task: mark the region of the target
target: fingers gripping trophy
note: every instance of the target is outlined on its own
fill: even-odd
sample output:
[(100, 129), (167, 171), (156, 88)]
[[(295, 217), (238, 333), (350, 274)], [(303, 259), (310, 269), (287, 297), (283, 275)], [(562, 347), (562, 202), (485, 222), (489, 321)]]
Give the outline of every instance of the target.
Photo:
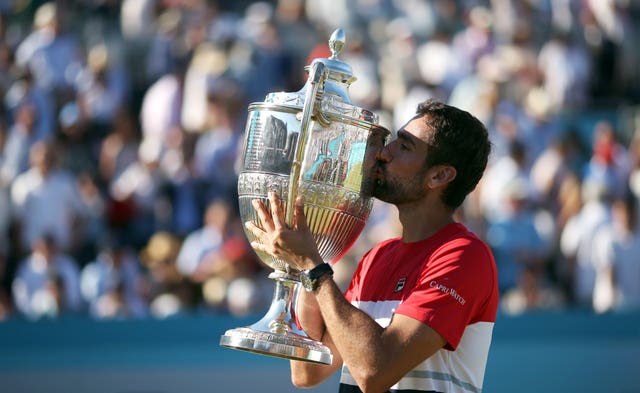
[[(239, 208), (242, 221), (261, 222), (251, 203), (257, 199), (269, 206), (268, 192), (274, 191), (281, 196), (287, 225), (292, 225), (295, 200), (300, 195), (304, 201), (304, 211), (308, 226), (324, 261), (331, 264), (336, 262), (348, 251), (362, 231), (372, 207), (370, 172), (375, 162), (375, 155), (384, 145), (390, 132), (378, 125), (378, 117), (372, 112), (353, 105), (348, 96), (349, 85), (357, 79), (352, 75), (350, 66), (337, 58), (345, 43), (345, 35), (342, 29), (337, 29), (330, 38), (331, 57), (316, 59), (307, 67), (308, 79), (302, 90), (293, 93), (281, 92), (268, 94), (264, 102), (249, 104), (241, 171), (238, 180)], [(265, 316), (253, 325), (227, 330), (220, 340), (221, 346), (272, 356), (331, 365), (332, 353), (321, 342), (310, 339), (305, 332), (297, 327), (295, 319), (295, 305), (300, 286), (300, 272), (289, 267), (287, 262), (255, 250), (261, 260), (274, 271), (268, 276), (275, 281), (274, 298)], [(244, 231), (250, 242), (257, 239), (250, 231)]]

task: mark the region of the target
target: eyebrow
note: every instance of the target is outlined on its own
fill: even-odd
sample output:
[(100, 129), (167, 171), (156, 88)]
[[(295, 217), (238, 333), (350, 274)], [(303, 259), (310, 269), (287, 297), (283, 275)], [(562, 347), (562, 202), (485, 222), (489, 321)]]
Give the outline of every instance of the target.
[(402, 139), (405, 142), (409, 143), (414, 146), (417, 144), (415, 142), (408, 132), (403, 129), (397, 131), (397, 137), (398, 139)]

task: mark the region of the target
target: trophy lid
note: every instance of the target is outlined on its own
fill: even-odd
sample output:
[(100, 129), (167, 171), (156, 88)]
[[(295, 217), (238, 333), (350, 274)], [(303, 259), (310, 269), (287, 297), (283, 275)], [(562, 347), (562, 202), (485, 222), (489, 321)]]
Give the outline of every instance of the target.
[[(309, 78), (303, 87), (297, 92), (274, 92), (267, 94), (264, 103), (255, 103), (253, 109), (263, 104), (269, 105), (274, 104), (282, 105), (296, 111), (305, 105), (307, 91), (313, 88), (312, 73), (322, 68), (323, 82), (316, 93), (319, 100), (319, 106), (314, 115), (321, 114), (325, 115), (329, 114), (338, 116), (342, 118), (349, 118), (377, 124), (379, 117), (370, 111), (358, 107), (351, 102), (348, 91), (350, 84), (357, 79), (352, 72), (351, 66), (340, 60), (338, 56), (345, 44), (345, 32), (339, 28), (334, 31), (329, 40), (329, 47), (332, 55), (328, 58), (316, 58), (304, 68), (309, 74)], [(316, 116), (316, 120), (321, 118), (325, 116)]]
[(315, 58), (310, 65), (304, 68), (308, 71), (312, 67), (314, 63), (319, 62), (324, 64), (328, 71), (328, 78), (336, 81), (342, 83), (349, 85), (357, 79), (352, 73), (351, 66), (338, 59), (338, 56), (344, 47), (346, 41), (346, 37), (343, 29), (339, 28), (334, 31), (329, 40), (329, 47), (332, 55), (328, 58)]

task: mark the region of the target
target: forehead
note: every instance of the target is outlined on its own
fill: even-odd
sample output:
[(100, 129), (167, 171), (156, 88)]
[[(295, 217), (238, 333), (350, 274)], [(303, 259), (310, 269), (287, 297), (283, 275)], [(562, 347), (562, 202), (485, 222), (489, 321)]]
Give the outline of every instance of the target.
[(398, 138), (406, 138), (410, 139), (415, 143), (419, 144), (420, 142), (428, 145), (428, 141), (431, 139), (432, 131), (428, 125), (427, 118), (423, 116), (421, 117), (415, 117), (408, 121), (397, 133)]

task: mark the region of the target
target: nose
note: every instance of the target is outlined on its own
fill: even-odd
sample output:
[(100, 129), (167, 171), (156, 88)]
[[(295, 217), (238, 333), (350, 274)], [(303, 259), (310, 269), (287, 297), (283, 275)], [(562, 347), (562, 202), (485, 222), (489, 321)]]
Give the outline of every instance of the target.
[(389, 148), (389, 144), (386, 144), (379, 149), (375, 157), (376, 161), (380, 162), (384, 162), (386, 163), (390, 161), (391, 161), (392, 157)]

